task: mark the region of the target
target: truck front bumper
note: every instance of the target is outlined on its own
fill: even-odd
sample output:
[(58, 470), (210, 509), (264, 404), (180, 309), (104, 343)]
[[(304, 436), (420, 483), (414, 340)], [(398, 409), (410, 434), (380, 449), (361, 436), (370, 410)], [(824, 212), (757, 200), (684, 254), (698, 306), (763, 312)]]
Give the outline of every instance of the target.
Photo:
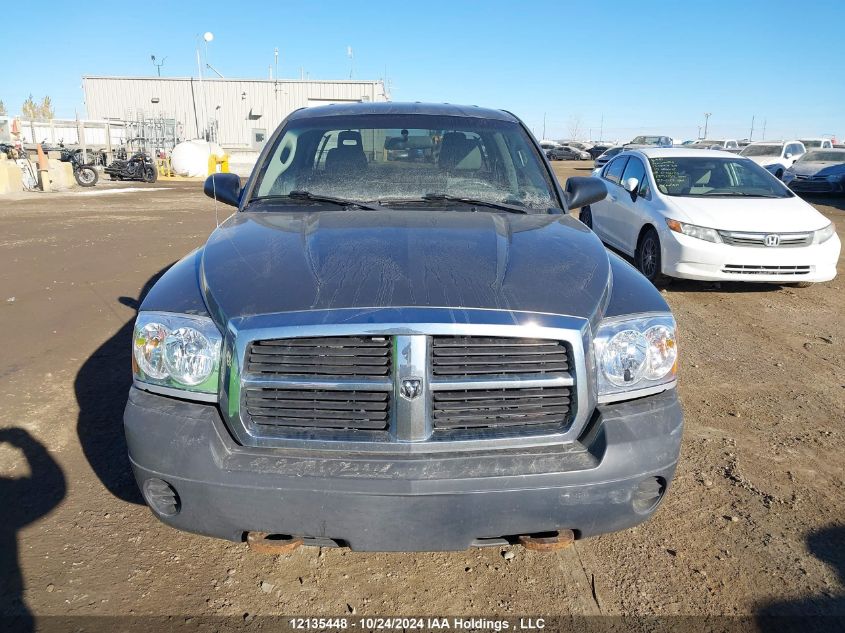
[[(649, 518), (659, 504), (675, 470), (681, 444), (682, 414), (675, 389), (633, 401), (600, 406), (580, 441), (528, 448), (476, 450), (460, 453), (408, 455), (251, 448), (235, 443), (215, 406), (186, 402), (132, 388), (123, 420), (131, 462), (137, 482), (155, 515), (169, 526), (192, 532), (240, 542), (248, 531), (303, 537), (306, 544), (336, 544), (367, 551), (440, 551), (503, 543), (516, 536), (571, 528), (579, 538), (629, 528)], [(162, 490), (172, 490), (173, 497), (162, 503)], [(657, 481), (660, 485), (660, 497), (649, 497)]]

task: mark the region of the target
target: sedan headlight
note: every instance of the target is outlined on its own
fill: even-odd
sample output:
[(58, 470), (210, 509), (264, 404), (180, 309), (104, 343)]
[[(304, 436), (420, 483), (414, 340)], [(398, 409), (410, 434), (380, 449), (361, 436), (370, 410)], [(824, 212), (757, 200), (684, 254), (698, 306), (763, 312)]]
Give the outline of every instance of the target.
[(835, 233), (835, 225), (832, 223), (823, 228), (814, 232), (814, 243), (819, 244), (823, 243), (830, 239)]
[(597, 370), (598, 402), (603, 403), (635, 398), (672, 388), (676, 379), (678, 351), (676, 322), (671, 314), (657, 314), (630, 318), (605, 320), (601, 323), (594, 338), (594, 348)]
[(174, 390), (184, 392), (184, 397), (205, 400), (216, 400), (218, 389), (219, 372), (222, 337), (212, 320), (206, 317), (156, 312), (140, 312), (136, 320), (133, 337), (133, 373), (135, 381), (142, 386), (151, 385), (154, 391), (170, 393)]
[(722, 242), (717, 230), (686, 223), (671, 219), (667, 219), (667, 225), (672, 231), (703, 240), (716, 243)]

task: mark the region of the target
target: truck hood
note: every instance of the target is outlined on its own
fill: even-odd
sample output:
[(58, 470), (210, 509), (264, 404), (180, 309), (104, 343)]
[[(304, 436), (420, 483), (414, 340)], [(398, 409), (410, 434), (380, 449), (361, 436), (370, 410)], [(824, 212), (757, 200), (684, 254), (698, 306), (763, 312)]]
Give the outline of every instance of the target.
[(232, 318), (289, 311), (373, 307), (431, 307), (476, 308), (530, 311), (596, 318), (608, 294), (610, 261), (599, 239), (570, 215), (523, 215), (477, 212), (398, 210), (381, 209), (308, 212), (238, 212), (211, 234), (202, 255), (201, 284), (210, 313), (222, 325)]
[(819, 230), (831, 222), (810, 205), (797, 196), (786, 198), (710, 198), (676, 197), (671, 200), (672, 209), (668, 215), (674, 219), (705, 227), (731, 231), (766, 232), (797, 232)]

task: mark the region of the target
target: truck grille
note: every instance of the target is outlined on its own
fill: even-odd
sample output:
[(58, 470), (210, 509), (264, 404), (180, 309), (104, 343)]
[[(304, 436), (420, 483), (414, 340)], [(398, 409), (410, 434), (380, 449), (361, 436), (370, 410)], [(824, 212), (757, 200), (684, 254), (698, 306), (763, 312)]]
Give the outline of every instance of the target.
[[(325, 325), (326, 336), (284, 337), (250, 340), (245, 344), (238, 392), (228, 391), (236, 400), (227, 406), (231, 420), (240, 424), (235, 434), (245, 444), (268, 446), (283, 442), (305, 443), (317, 440), (354, 442), (358, 450), (379, 450), (380, 445), (391, 442), (428, 442), (433, 450), (446, 450), (451, 443), (479, 440), (498, 441), (524, 437), (526, 443), (539, 436), (569, 437), (578, 420), (586, 419), (587, 412), (578, 407), (578, 398), (587, 395), (577, 381), (578, 368), (585, 364), (580, 349), (584, 337), (580, 329), (547, 327), (548, 338), (522, 337), (517, 334), (530, 329), (517, 324), (495, 325), (504, 335), (489, 331), (474, 335), (475, 324), (457, 324), (448, 320), (433, 324), (392, 324), (381, 333), (368, 323), (368, 335), (349, 334), (349, 325)], [(531, 331), (536, 331), (534, 316)], [(310, 326), (311, 331), (323, 325)]]
[(434, 429), (481, 428), (494, 428), (538, 425), (560, 423), (569, 416), (571, 392), (567, 386), (559, 388), (508, 388), (488, 390), (461, 390), (435, 391), (433, 401)]
[(336, 391), (312, 389), (247, 388), (245, 396), (245, 401), (247, 412), (255, 424), (288, 427), (331, 429), (382, 430), (387, 427), (389, 412), (389, 396), (388, 392), (368, 391)]
[(567, 372), (569, 368), (568, 354), (565, 344), (559, 341), (522, 338), (462, 336), (434, 336), (432, 340), (432, 371), (435, 377), (449, 377), (504, 376), (518, 374), (559, 374)]
[(258, 375), (293, 376), (327, 376), (348, 377), (387, 376), (390, 370), (390, 337), (351, 337), (330, 337), (298, 338), (256, 341), (250, 346), (246, 367), (247, 372)]

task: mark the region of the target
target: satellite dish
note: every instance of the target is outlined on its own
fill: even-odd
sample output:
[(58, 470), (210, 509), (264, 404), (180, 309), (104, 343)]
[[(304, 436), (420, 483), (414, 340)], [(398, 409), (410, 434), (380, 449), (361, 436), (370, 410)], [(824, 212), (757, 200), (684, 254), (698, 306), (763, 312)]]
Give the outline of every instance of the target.
[(209, 42), (211, 42), (214, 38), (214, 37), (213, 33), (209, 32), (205, 32), (203, 36), (204, 41)]

